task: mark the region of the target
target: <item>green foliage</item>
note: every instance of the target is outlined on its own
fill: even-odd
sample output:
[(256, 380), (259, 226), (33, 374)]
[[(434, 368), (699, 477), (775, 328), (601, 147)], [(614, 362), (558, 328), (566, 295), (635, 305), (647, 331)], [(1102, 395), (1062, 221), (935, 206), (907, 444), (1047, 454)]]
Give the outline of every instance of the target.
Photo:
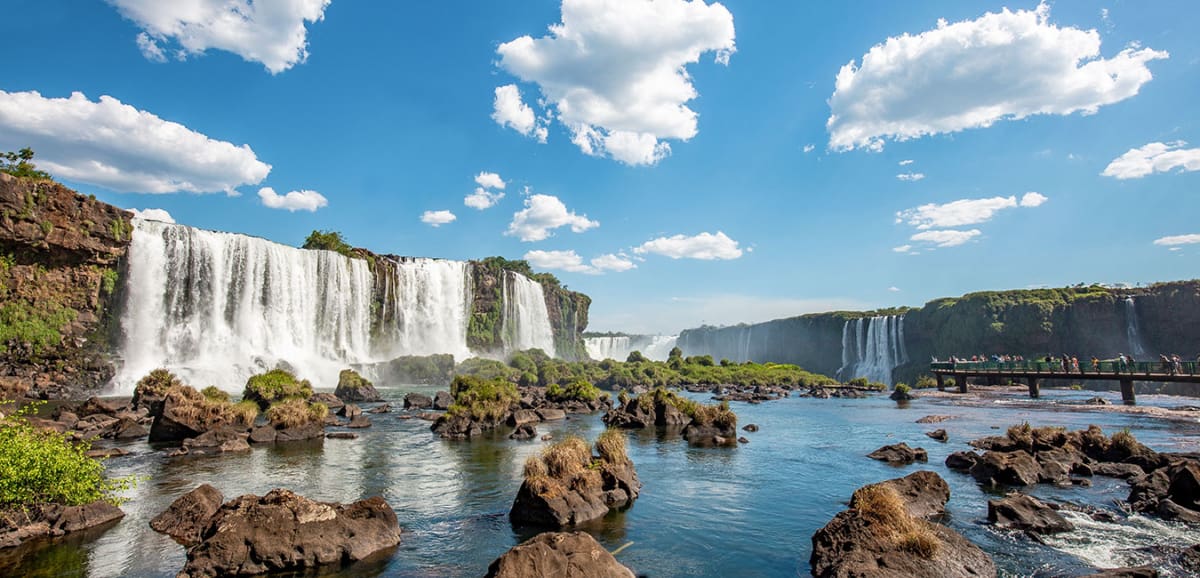
[(292, 399), (301, 399), (305, 400), (312, 396), (312, 387), (308, 380), (298, 380), (293, 374), (281, 369), (276, 369), (266, 373), (253, 376), (248, 380), (243, 393), (243, 399), (255, 401), (262, 409), (266, 409), (275, 402)]
[(468, 375), (460, 375), (455, 377), (451, 384), (451, 393), (456, 401), (448, 410), (448, 415), (468, 415), (474, 420), (495, 422), (503, 418), (507, 413), (511, 405), (519, 401), (520, 397), (515, 385), (509, 381), (501, 379), (483, 379)]
[(635, 350), (630, 353), (627, 358), (626, 363), (641, 363), (649, 361), (640, 351)]
[(103, 464), (85, 455), (91, 446), (88, 442), (74, 443), (65, 435), (49, 430), (40, 430), (29, 424), (26, 417), (36, 406), (27, 406), (15, 415), (0, 418), (0, 507), (23, 507), (41, 503), (55, 503), (70, 506), (82, 505), (103, 499), (118, 506), (122, 501), (116, 494), (135, 486), (137, 479), (133, 477), (105, 479)]
[(137, 382), (134, 392), (134, 404), (137, 405), (140, 398), (145, 397), (162, 398), (170, 388), (184, 385), (181, 380), (164, 368), (159, 368), (152, 371)]
[(54, 224), (47, 220), (40, 223), (40, 227), (44, 235), (48, 235), (52, 232), (54, 228)]
[(301, 248), (312, 250), (324, 250), (333, 251), (348, 257), (357, 258), (361, 258), (361, 256), (355, 253), (354, 248), (345, 242), (340, 232), (334, 231), (329, 231), (313, 230), (306, 239)]
[(848, 385), (859, 387), (869, 387), (869, 380), (864, 377), (857, 377), (848, 381), (847, 384)]
[(340, 370), (337, 388), (342, 389), (349, 389), (356, 390), (365, 387), (369, 387), (373, 385), (370, 381), (351, 369)]
[(230, 395), (216, 387), (210, 385), (201, 390), (201, 394), (210, 401), (217, 402), (230, 402)]
[(926, 375), (921, 375), (917, 380), (915, 384), (915, 389), (925, 389), (934, 388), (938, 385), (936, 379), (930, 376)]
[(30, 178), (40, 180), (49, 180), (52, 178), (50, 174), (37, 169), (35, 164), (32, 161), (35, 155), (34, 151), (30, 148), (26, 147), (16, 152), (6, 152), (0, 153), (0, 171), (18, 177)]
[(101, 273), (101, 290), (104, 295), (112, 295), (115, 290), (118, 279), (118, 273), (115, 269), (109, 268), (104, 268)]
[(547, 386), (546, 394), (549, 399), (556, 401), (563, 401), (574, 400), (586, 402), (591, 402), (597, 400), (601, 395), (601, 391), (589, 382), (583, 379), (575, 379), (564, 388), (556, 383), (552, 383)]
[(123, 241), (131, 236), (133, 226), (122, 218), (115, 218), (110, 221), (109, 227), (109, 231), (116, 241)]
[(895, 392), (903, 394), (907, 394), (911, 393), (912, 389), (908, 384), (902, 382), (895, 384), (894, 388), (893, 388)]
[(291, 398), (273, 404), (266, 410), (266, 418), (271, 425), (278, 429), (284, 429), (302, 427), (311, 424), (323, 422), (328, 414), (328, 407), (321, 403), (311, 403), (304, 399), (298, 398)]
[(61, 329), (75, 320), (77, 312), (51, 301), (46, 301), (32, 304), (22, 301), (13, 301), (0, 306), (0, 344), (9, 345), (15, 343), (28, 344), (33, 355), (41, 355), (50, 347), (59, 345), (62, 340)]

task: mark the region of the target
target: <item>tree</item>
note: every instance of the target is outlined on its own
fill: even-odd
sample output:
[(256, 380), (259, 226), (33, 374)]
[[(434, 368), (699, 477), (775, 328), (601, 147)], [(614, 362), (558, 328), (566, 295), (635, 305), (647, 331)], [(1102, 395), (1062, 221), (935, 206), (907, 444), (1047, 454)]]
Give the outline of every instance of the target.
[(35, 155), (34, 151), (31, 148), (27, 147), (15, 152), (8, 152), (0, 153), (0, 171), (18, 177), (48, 180), (52, 178), (50, 174), (36, 169), (36, 165), (32, 161)]
[(682, 349), (677, 346), (671, 349), (668, 355), (668, 360), (678, 359), (682, 359), (683, 355)]
[(627, 358), (626, 363), (637, 363), (649, 361), (640, 351), (635, 350), (630, 353)]
[(302, 245), (302, 249), (319, 250), (325, 250), (334, 251), (346, 256), (353, 256), (353, 249), (343, 238), (340, 232), (334, 231), (327, 231), (313, 230)]

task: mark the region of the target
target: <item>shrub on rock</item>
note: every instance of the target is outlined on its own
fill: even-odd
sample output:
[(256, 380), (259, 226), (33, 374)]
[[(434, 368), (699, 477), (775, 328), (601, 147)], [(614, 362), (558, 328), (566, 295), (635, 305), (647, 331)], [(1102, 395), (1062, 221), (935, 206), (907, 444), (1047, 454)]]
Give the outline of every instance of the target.
[(336, 397), (346, 402), (375, 402), (383, 400), (372, 382), (363, 377), (352, 369), (345, 369), (340, 372), (337, 386), (334, 392)]
[(132, 406), (136, 409), (146, 407), (153, 414), (157, 413), (161, 407), (162, 400), (165, 398), (167, 391), (174, 387), (179, 387), (185, 384), (166, 369), (159, 368), (154, 370), (139, 380), (135, 387), (132, 400)]
[(149, 441), (181, 441), (185, 439), (197, 437), (211, 429), (226, 428), (248, 430), (253, 424), (258, 412), (257, 404), (244, 402), (236, 404), (225, 401), (213, 401), (190, 386), (173, 386), (164, 397), (160, 412), (156, 415), (149, 433)]
[(549, 447), (540, 455), (531, 457), (526, 461), (523, 482), (510, 512), (510, 518), (514, 523), (559, 528), (578, 524), (604, 516), (609, 510), (630, 505), (638, 496), (641, 486), (632, 463), (627, 456), (624, 435), (618, 429), (605, 430), (595, 444), (596, 456), (582, 438), (571, 436)]
[(294, 398), (307, 399), (312, 396), (312, 385), (306, 380), (299, 380), (291, 373), (282, 369), (276, 369), (271, 371), (253, 376), (248, 380), (243, 393), (243, 399), (256, 402), (262, 410), (266, 410), (274, 403)]

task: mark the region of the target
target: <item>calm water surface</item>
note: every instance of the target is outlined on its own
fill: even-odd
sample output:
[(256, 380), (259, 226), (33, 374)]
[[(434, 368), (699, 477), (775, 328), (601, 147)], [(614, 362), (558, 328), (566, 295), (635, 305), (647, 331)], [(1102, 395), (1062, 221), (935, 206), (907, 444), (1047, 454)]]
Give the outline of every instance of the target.
[[(1093, 392), (1047, 391), (1039, 402), (1015, 398), (968, 407), (937, 400), (917, 400), (903, 410), (887, 399), (843, 400), (788, 399), (757, 405), (734, 404), (741, 424), (757, 423), (762, 429), (737, 449), (692, 449), (682, 439), (649, 432), (629, 432), (629, 451), (645, 488), (633, 507), (584, 528), (611, 550), (630, 543), (618, 560), (646, 576), (808, 576), (812, 534), (843, 508), (854, 488), (926, 468), (938, 472), (951, 484), (950, 525), (994, 556), (1006, 576), (1080, 575), (1097, 566), (1133, 565), (1162, 558), (1160, 551), (1200, 542), (1200, 531), (1137, 516), (1110, 525), (1071, 515), (1080, 529), (1040, 545), (1018, 534), (995, 531), (983, 524), (988, 496), (968, 476), (950, 471), (942, 463), (951, 452), (968, 449), (965, 442), (1021, 422), (1082, 428), (1093, 422), (1109, 431), (1129, 427), (1141, 440), (1159, 451), (1200, 451), (1200, 423), (1174, 423), (1116, 414), (1060, 411), (1063, 404), (1097, 395)], [(147, 522), (180, 496), (204, 481), (215, 485), (228, 499), (246, 493), (262, 494), (281, 486), (316, 500), (346, 502), (380, 494), (395, 508), (404, 532), (402, 545), (386, 560), (340, 570), (341, 576), (481, 576), (491, 561), (534, 533), (512, 527), (506, 515), (518, 488), (524, 460), (552, 442), (507, 440), (507, 431), (487, 440), (449, 442), (435, 438), (426, 422), (393, 414), (370, 415), (374, 425), (356, 439), (256, 448), (251, 453), (218, 457), (165, 459), (163, 451), (140, 442), (123, 445), (132, 455), (109, 461), (111, 474), (150, 476), (129, 497), (124, 520), (94, 536), (0, 555), (0, 574), (28, 576), (173, 576), (185, 563), (184, 548), (150, 529)], [(1051, 499), (1092, 505), (1116, 512), (1129, 491), (1123, 481), (1097, 477), (1092, 488), (1060, 489), (1039, 486), (1032, 493)], [(929, 450), (930, 463), (896, 468), (863, 457), (880, 446), (903, 441)], [(578, 434), (593, 440), (604, 428), (597, 414), (539, 426), (539, 433)], [(409, 391), (433, 392), (435, 388), (412, 386), (380, 389), (393, 403)], [(1143, 395), (1139, 402), (1148, 405), (1180, 405), (1196, 400)], [(917, 424), (914, 420), (931, 413), (954, 415), (955, 419), (936, 425)], [(949, 431), (950, 444), (937, 443), (923, 433), (939, 427)], [(1183, 575), (1179, 569), (1166, 567), (1168, 574)], [(1119, 401), (1116, 393), (1099, 394)]]

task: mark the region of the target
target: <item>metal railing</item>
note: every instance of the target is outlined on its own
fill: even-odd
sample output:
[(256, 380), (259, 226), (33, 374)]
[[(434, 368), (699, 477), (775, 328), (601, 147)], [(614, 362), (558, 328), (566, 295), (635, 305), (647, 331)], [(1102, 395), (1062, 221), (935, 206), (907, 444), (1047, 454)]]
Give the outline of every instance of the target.
[(1091, 374), (1166, 375), (1200, 376), (1200, 362), (1191, 361), (1181, 362), (1177, 364), (1159, 361), (1122, 362), (1118, 360), (1104, 360), (1094, 364), (1090, 361), (1080, 361), (1078, 369), (1073, 368), (1069, 362), (1065, 366), (1061, 360), (1043, 361), (1026, 361), (1016, 362), (974, 361), (938, 362), (931, 363), (931, 370), (987, 372), (1045, 373), (1086, 375)]

